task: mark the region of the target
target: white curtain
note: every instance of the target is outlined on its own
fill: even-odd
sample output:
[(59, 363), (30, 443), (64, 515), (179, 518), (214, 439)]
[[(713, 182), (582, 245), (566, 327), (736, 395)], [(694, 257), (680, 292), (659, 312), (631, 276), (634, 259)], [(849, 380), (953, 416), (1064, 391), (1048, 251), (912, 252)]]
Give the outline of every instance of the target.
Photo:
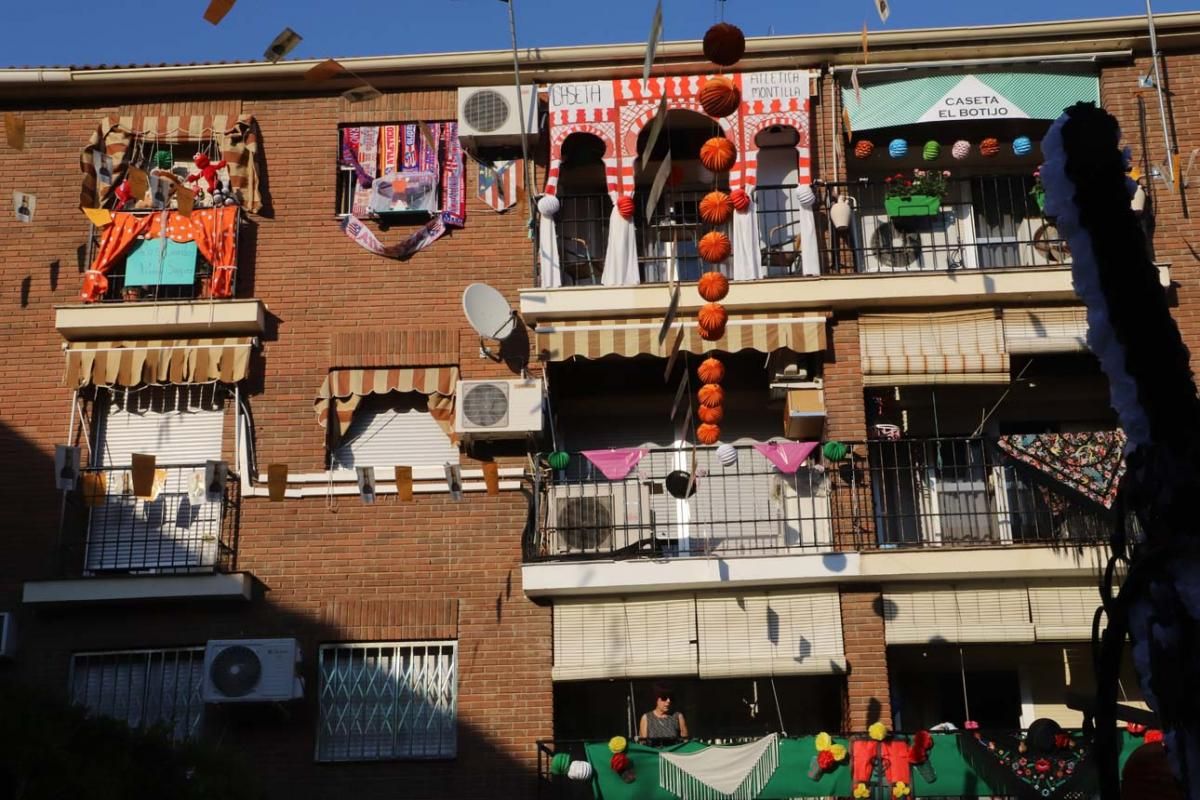
[(560, 257), (558, 249), (554, 217), (539, 213), (539, 248), (540, 270), (540, 288), (554, 288), (562, 285), (562, 275)]
[(813, 207), (801, 207), (795, 212), (798, 219), (798, 231), (801, 238), (801, 246), (802, 274), (806, 276), (820, 276), (820, 249)]
[(610, 217), (609, 235), (601, 283), (606, 286), (635, 285), (640, 282), (635, 228), (633, 222), (624, 218), (614, 204)]
[(733, 252), (733, 264), (732, 279), (737, 280), (754, 280), (764, 277), (756, 204), (753, 199), (745, 212), (734, 211), (731, 228)]

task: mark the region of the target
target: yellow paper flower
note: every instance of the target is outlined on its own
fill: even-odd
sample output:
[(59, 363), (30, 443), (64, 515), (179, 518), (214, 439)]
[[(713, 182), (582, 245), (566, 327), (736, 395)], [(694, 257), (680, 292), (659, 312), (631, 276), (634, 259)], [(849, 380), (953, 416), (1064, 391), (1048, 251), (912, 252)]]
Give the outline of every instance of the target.
[(613, 754), (621, 753), (625, 751), (627, 746), (627, 740), (622, 736), (615, 736), (610, 739), (608, 747)]
[(881, 741), (886, 737), (888, 732), (886, 726), (880, 722), (872, 723), (868, 728), (868, 734), (870, 738), (877, 741)]
[(847, 749), (845, 745), (836, 743), (831, 745), (830, 751), (836, 761), (840, 762), (845, 760), (847, 756)]
[(854, 798), (861, 800), (865, 800), (870, 797), (871, 792), (865, 783), (860, 783), (854, 787), (853, 794)]
[(815, 738), (814, 744), (816, 751), (821, 752), (829, 749), (833, 746), (832, 737), (827, 732), (820, 732)]
[(911, 795), (911, 788), (901, 780), (893, 786), (893, 796), (897, 798), (905, 797)]

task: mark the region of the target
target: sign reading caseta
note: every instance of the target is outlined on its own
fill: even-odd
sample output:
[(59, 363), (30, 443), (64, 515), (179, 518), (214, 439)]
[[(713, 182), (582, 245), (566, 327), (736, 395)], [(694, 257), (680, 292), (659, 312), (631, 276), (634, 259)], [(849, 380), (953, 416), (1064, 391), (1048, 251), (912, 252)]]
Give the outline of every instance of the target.
[(918, 122), (1012, 119), (1027, 119), (1028, 114), (995, 90), (989, 87), (977, 78), (969, 75), (965, 77), (921, 116)]

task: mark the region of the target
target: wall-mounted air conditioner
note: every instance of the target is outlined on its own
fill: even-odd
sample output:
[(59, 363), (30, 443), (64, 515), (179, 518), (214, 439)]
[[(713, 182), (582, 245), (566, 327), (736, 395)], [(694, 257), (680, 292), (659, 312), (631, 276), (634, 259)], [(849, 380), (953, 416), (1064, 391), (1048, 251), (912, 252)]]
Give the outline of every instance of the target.
[(546, 523), (550, 535), (547, 544), (550, 556), (565, 556), (575, 554), (616, 554), (653, 538), (653, 520), (649, 485), (630, 481), (584, 484), (558, 484), (551, 487), (548, 497), (549, 506)]
[(543, 387), (541, 379), (509, 379), (505, 380), (463, 381), (458, 382), (455, 409), (455, 431), (465, 438), (482, 439), (521, 438), (529, 434), (541, 432), (543, 421)]
[(458, 89), (458, 136), (468, 150), (483, 147), (520, 146), (522, 131), (526, 134), (530, 143), (536, 142), (540, 134), (541, 113), (536, 92), (532, 86), (523, 86), (519, 100), (515, 85), (484, 87), (466, 87)]
[(303, 696), (303, 684), (296, 670), (302, 654), (296, 639), (246, 639), (242, 640), (210, 640), (206, 647), (201, 695), (203, 700), (210, 703), (289, 701)]
[(15, 615), (10, 612), (0, 612), (0, 659), (6, 659), (13, 658), (15, 654), (16, 644)]

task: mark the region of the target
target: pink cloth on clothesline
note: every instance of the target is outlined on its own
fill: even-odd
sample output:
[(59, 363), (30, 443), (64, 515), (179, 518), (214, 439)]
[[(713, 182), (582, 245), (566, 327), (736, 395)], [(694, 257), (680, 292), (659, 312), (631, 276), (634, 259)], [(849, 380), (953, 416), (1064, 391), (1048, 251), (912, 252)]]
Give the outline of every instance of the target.
[(757, 443), (753, 445), (755, 449), (775, 465), (778, 470), (786, 474), (794, 474), (804, 462), (818, 446), (819, 442), (772, 442), (770, 443)]
[(626, 478), (648, 452), (645, 448), (621, 448), (613, 449), (582, 451), (583, 455), (609, 479), (614, 481)]

